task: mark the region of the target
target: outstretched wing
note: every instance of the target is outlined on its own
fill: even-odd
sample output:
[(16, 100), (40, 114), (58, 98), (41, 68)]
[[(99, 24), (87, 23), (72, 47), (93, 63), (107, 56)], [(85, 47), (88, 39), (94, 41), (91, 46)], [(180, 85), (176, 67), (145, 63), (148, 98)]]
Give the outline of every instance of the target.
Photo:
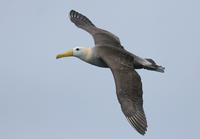
[(147, 129), (147, 123), (145, 115), (143, 108), (143, 100), (142, 96), (143, 94), (142, 87), (142, 83), (140, 77), (133, 67), (133, 57), (126, 53), (126, 51), (108, 47), (102, 47), (98, 49), (99, 53), (100, 56), (103, 60), (110, 68), (113, 74), (115, 81), (117, 95), (120, 105), (121, 103), (121, 108), (124, 114), (129, 122), (140, 134), (144, 135)]
[(96, 46), (107, 45), (115, 46), (123, 48), (120, 43), (120, 41), (118, 37), (109, 32), (102, 29), (98, 28), (85, 16), (73, 10), (71, 10), (70, 13), (70, 18), (73, 23), (78, 27), (86, 31), (92, 35), (95, 42), (95, 44)]
[(134, 71), (128, 68), (126, 68), (122, 70), (113, 70), (113, 74), (115, 78), (116, 87), (117, 89), (117, 93), (118, 99), (121, 105), (121, 108), (126, 117), (129, 122), (140, 134), (144, 135), (147, 129), (147, 123), (145, 115), (143, 108), (142, 88), (142, 85), (140, 77), (136, 71), (134, 69)]

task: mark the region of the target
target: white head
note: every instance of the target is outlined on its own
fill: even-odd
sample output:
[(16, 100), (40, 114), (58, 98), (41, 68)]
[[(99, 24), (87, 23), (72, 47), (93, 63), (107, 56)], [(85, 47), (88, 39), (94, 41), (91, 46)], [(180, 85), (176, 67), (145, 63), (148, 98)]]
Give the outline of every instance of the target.
[(67, 57), (71, 57), (72, 56), (77, 57), (85, 61), (90, 58), (92, 53), (91, 52), (91, 48), (77, 47), (74, 48), (69, 50), (61, 54), (58, 54), (56, 58), (59, 59), (60, 58)]

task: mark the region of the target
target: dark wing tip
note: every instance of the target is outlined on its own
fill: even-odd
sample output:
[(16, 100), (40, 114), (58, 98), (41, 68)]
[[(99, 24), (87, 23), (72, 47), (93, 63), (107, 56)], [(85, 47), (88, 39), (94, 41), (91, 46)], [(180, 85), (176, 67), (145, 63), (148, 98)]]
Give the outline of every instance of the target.
[(138, 118), (131, 116), (133, 117), (126, 117), (128, 121), (131, 125), (133, 127), (142, 135), (144, 135), (146, 133), (147, 129), (147, 125), (143, 123), (141, 123), (141, 121), (137, 119)]
[(75, 10), (71, 10), (70, 12), (70, 16), (71, 15), (76, 12)]
[(70, 18), (77, 18), (80, 13), (76, 12), (75, 10), (71, 10), (69, 14), (70, 16)]
[(82, 25), (83, 26), (95, 26), (87, 17), (78, 12), (74, 10), (71, 10), (69, 14), (71, 21), (74, 23), (78, 26)]
[(133, 127), (141, 134), (144, 135), (146, 133), (147, 129), (147, 123), (146, 118), (144, 114), (145, 113), (137, 112), (135, 114), (130, 116), (126, 116), (126, 117), (128, 121), (131, 125)]

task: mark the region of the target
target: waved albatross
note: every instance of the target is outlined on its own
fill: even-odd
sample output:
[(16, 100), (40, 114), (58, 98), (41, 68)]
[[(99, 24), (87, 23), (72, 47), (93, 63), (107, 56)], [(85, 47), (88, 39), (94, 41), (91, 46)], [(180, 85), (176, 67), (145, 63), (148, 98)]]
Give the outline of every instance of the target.
[(141, 78), (135, 70), (136, 69), (140, 69), (144, 68), (144, 69), (156, 71), (160, 72), (164, 72), (164, 67), (157, 65), (152, 59), (148, 59), (142, 58), (131, 53), (125, 50), (123, 46), (122, 46), (118, 37), (107, 31), (99, 28), (94, 25), (87, 17), (73, 10), (71, 10), (69, 15), (72, 22), (78, 27), (86, 31), (93, 36), (94, 42), (95, 42), (95, 46), (91, 48), (76, 47), (61, 54), (58, 54), (56, 58), (60, 58), (72, 56), (77, 57), (86, 62), (100, 67), (110, 68), (114, 77), (116, 87), (116, 91), (118, 100), (121, 105), (121, 108), (124, 114), (128, 121), (140, 134), (144, 135), (147, 129), (147, 123), (145, 115), (143, 108), (143, 100), (142, 95), (143, 95)]

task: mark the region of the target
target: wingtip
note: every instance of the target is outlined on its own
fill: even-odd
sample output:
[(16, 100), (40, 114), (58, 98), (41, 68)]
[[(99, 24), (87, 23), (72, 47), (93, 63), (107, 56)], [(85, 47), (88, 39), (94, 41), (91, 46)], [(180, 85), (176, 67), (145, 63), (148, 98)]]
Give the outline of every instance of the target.
[(80, 13), (74, 10), (71, 10), (69, 13), (69, 17), (72, 18), (77, 18), (77, 19), (81, 17), (81, 16), (85, 16)]
[(71, 9), (70, 12), (71, 14), (71, 12), (75, 12), (75, 10)]
[(72, 10), (69, 12), (69, 16), (70, 20), (78, 26), (80, 27), (81, 26), (91, 26), (95, 27), (95, 25), (84, 15), (74, 10)]
[(76, 13), (78, 13), (76, 11), (72, 9), (69, 13), (70, 18), (71, 17)]
[(140, 121), (135, 117), (126, 117), (131, 126), (135, 129), (136, 129), (139, 134), (144, 135), (146, 134), (147, 128), (147, 124), (144, 124), (140, 123)]

